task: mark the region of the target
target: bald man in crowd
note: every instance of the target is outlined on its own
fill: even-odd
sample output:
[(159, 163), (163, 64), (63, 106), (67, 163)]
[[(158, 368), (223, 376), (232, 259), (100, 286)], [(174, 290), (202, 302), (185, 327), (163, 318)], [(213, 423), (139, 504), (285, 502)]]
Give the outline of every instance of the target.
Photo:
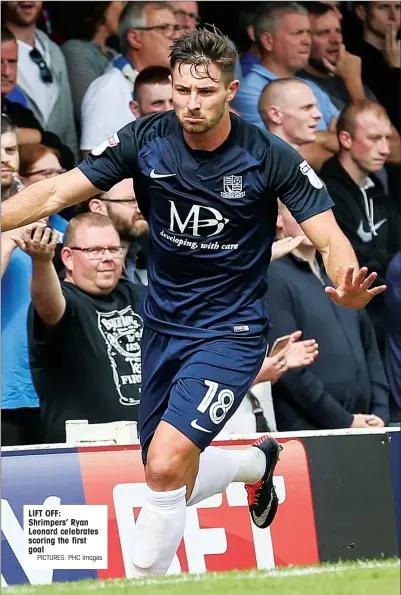
[(317, 141), (317, 125), (322, 116), (317, 106), (317, 100), (311, 87), (299, 79), (293, 78), (281, 78), (271, 82), (265, 88), (260, 99), (259, 108), (263, 121), (270, 132), (278, 136), (291, 145), (301, 154), (305, 146)]

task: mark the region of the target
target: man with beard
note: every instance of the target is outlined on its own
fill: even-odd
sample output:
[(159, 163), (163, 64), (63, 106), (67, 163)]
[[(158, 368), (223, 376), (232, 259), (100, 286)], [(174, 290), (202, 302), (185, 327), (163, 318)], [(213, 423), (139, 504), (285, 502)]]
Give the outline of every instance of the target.
[[(376, 275), (359, 268), (353, 249), (336, 223), (330, 207), (334, 205), (321, 181), (301, 156), (285, 142), (229, 112), (229, 105), (241, 84), (234, 76), (238, 55), (229, 39), (214, 30), (196, 29), (174, 42), (170, 56), (174, 110), (146, 117), (129, 124), (92, 150), (80, 167), (58, 177), (35, 184), (3, 205), (3, 225), (7, 230), (105, 191), (123, 179), (133, 177), (139, 206), (150, 227), (149, 285), (144, 305), (144, 322), (140, 436), (146, 479), (145, 501), (135, 526), (132, 577), (166, 574), (171, 565), (185, 529), (186, 507), (227, 489), (231, 482), (245, 483), (252, 520), (259, 529), (272, 524), (279, 506), (272, 475), (278, 461), (280, 445), (268, 436), (247, 449), (222, 449), (209, 446), (239, 406), (260, 370), (267, 349), (266, 272), (275, 235), (278, 195), (319, 251), (335, 287), (326, 287), (326, 293), (337, 303), (357, 310), (386, 288), (370, 289)], [(35, 209), (31, 209), (31, 195), (35, 196)]]
[(1, 120), (1, 199), (2, 201), (7, 199), (18, 191), (18, 183), (16, 177), (18, 175), (20, 159), (19, 160), (18, 142), (17, 129), (6, 115), (2, 115)]
[(132, 282), (143, 285), (147, 285), (148, 242), (149, 234), (149, 225), (144, 219), (138, 207), (138, 203), (135, 196), (132, 179), (124, 179), (111, 188), (108, 192), (104, 192), (77, 206), (77, 211), (81, 213), (90, 211), (104, 214), (111, 219), (119, 234), (121, 242), (125, 249), (125, 263), (124, 272)]

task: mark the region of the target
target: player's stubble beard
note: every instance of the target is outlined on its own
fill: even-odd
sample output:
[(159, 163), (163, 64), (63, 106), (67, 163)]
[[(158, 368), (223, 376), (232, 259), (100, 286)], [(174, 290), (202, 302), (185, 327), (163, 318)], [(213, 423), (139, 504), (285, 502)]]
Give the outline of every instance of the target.
[(192, 134), (199, 134), (207, 132), (213, 128), (219, 123), (223, 116), (225, 112), (226, 106), (225, 101), (221, 106), (218, 113), (209, 119), (205, 119), (195, 125), (185, 121), (185, 117), (202, 117), (202, 114), (185, 114), (185, 116), (181, 114), (177, 114), (177, 117), (186, 132)]

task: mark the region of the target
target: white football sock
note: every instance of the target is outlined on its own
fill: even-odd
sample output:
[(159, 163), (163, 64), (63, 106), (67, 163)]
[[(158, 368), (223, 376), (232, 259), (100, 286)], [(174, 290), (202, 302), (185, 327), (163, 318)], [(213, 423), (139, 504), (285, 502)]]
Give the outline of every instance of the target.
[(146, 485), (146, 500), (137, 520), (136, 527), (133, 559), (134, 569), (134, 577), (156, 576), (165, 574), (170, 566), (184, 533), (186, 513), (186, 502), (185, 497), (187, 488), (184, 486), (176, 490), (163, 492), (155, 492)]
[(199, 469), (191, 496), (187, 502), (187, 506), (195, 504), (215, 494), (221, 493), (225, 491), (231, 482), (255, 483), (261, 479), (266, 469), (266, 460), (265, 456), (261, 450), (257, 448), (232, 449), (213, 447), (208, 447), (201, 453)]

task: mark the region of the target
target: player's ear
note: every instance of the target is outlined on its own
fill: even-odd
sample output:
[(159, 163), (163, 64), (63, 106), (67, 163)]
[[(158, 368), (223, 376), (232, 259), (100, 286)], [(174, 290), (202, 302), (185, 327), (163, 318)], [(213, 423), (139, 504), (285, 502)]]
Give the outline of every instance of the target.
[(240, 85), (240, 81), (236, 79), (235, 79), (228, 85), (226, 95), (226, 101), (230, 102), (231, 101), (232, 101), (236, 94), (238, 90)]

